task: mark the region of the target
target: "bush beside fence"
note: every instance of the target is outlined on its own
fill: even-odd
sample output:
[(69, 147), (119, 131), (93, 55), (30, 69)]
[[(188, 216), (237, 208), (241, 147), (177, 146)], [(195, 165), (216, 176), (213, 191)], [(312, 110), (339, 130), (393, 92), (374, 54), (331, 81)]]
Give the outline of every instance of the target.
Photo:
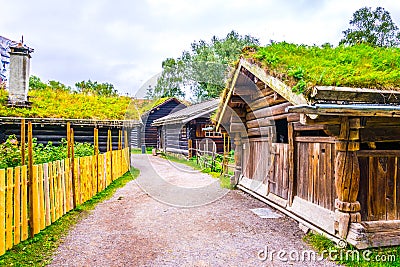
[[(128, 171), (130, 167), (130, 155), (129, 148), (119, 149), (102, 154), (71, 159), (69, 158), (48, 163), (33, 165), (32, 172), (32, 185), (29, 189), (28, 167), (25, 165), (12, 168), (0, 169), (0, 255), (4, 254), (8, 249), (42, 230), (78, 205), (90, 199), (99, 192), (103, 190), (113, 181)], [(29, 199), (29, 190), (32, 190), (32, 199)]]

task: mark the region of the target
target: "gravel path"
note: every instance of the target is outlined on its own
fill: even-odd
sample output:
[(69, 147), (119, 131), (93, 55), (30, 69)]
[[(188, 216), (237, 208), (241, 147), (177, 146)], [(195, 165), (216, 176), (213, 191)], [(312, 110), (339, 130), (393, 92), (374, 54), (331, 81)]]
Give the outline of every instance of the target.
[[(216, 180), (202, 173), (194, 172), (184, 165), (172, 164), (165, 160), (147, 155), (133, 155), (134, 166), (141, 170), (140, 176), (137, 180), (129, 182), (125, 187), (118, 190), (112, 198), (101, 203), (66, 236), (53, 259), (51, 266), (337, 266), (328, 261), (291, 261), (287, 262), (275, 258), (262, 261), (258, 252), (268, 249), (269, 255), (273, 251), (284, 250), (294, 256), (293, 251), (301, 252), (309, 249), (302, 240), (303, 233), (299, 229), (296, 222), (289, 218), (283, 216), (279, 218), (260, 218), (249, 209), (267, 208), (267, 205), (238, 190), (228, 191), (219, 189), (214, 186)], [(164, 184), (159, 178), (153, 179), (157, 175), (165, 178)], [(201, 198), (203, 202), (197, 201), (199, 194), (205, 194)], [(185, 196), (173, 195), (178, 193), (187, 194)], [(173, 187), (185, 188), (176, 191)], [(152, 187), (153, 182), (159, 185)], [(193, 184), (188, 182), (194, 178)], [(209, 188), (202, 192), (201, 188)], [(171, 188), (166, 188), (168, 183)]]

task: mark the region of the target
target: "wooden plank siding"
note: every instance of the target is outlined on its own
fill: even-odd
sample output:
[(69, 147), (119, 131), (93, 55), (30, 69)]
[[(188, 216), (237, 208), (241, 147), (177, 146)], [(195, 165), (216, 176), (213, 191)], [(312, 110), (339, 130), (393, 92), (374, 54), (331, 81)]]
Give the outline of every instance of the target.
[(288, 199), (289, 178), (288, 153), (290, 145), (282, 143), (270, 143), (267, 141), (259, 141), (250, 139), (248, 143), (245, 143), (245, 149), (243, 149), (243, 175), (249, 179), (261, 182), (267, 186), (267, 192), (264, 194), (272, 193), (284, 199)]
[(391, 150), (393, 151), (387, 150), (385, 151), (359, 151), (358, 155), (360, 168), (360, 185), (358, 199), (362, 207), (361, 212), (362, 220), (367, 221), (394, 220), (400, 220), (400, 181), (399, 177), (400, 165), (400, 151)]
[[(303, 199), (333, 211), (334, 209), (334, 202), (336, 195), (334, 184), (335, 148), (333, 143), (323, 142), (311, 143), (313, 142), (296, 142), (296, 155), (298, 155), (296, 162), (297, 184), (297, 196)], [(305, 139), (296, 138), (297, 141), (303, 140)]]

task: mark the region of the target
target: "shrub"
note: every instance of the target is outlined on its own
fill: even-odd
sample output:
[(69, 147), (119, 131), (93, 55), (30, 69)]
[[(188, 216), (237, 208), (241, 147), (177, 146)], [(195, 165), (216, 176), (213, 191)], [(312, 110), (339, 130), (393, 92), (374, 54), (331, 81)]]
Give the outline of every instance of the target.
[[(46, 145), (37, 143), (36, 137), (33, 140), (33, 154), (34, 164), (39, 164), (67, 158), (67, 141), (64, 139), (61, 140), (61, 144), (58, 146), (54, 146), (50, 141)], [(15, 135), (10, 135), (6, 141), (0, 145), (0, 169), (19, 166), (21, 165), (21, 147)], [(94, 155), (94, 146), (88, 143), (80, 143), (76, 142), (74, 148), (74, 153), (75, 157), (80, 157)], [(28, 152), (26, 146), (25, 156), (26, 154), (26, 163), (27, 161)]]

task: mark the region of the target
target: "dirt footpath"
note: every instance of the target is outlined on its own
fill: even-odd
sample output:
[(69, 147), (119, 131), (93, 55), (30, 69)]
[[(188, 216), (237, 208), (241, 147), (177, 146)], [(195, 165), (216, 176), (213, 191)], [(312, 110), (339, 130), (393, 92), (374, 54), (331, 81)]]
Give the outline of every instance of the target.
[[(238, 190), (226, 191), (214, 186), (215, 179), (179, 164), (171, 164), (165, 160), (145, 155), (133, 155), (134, 166), (141, 170), (140, 177), (118, 190), (112, 198), (100, 204), (70, 232), (58, 249), (51, 266), (336, 266), (332, 263), (324, 261), (283, 261), (289, 258), (288, 254), (281, 260), (277, 259), (277, 252), (273, 254), (275, 260), (271, 261), (270, 254), (274, 251), (284, 250), (288, 253), (300, 253), (309, 249), (302, 240), (303, 233), (299, 229), (296, 222), (286, 217), (274, 218), (260, 218), (249, 209), (268, 207), (265, 204)], [(268, 251), (268, 260), (260, 251)]]

